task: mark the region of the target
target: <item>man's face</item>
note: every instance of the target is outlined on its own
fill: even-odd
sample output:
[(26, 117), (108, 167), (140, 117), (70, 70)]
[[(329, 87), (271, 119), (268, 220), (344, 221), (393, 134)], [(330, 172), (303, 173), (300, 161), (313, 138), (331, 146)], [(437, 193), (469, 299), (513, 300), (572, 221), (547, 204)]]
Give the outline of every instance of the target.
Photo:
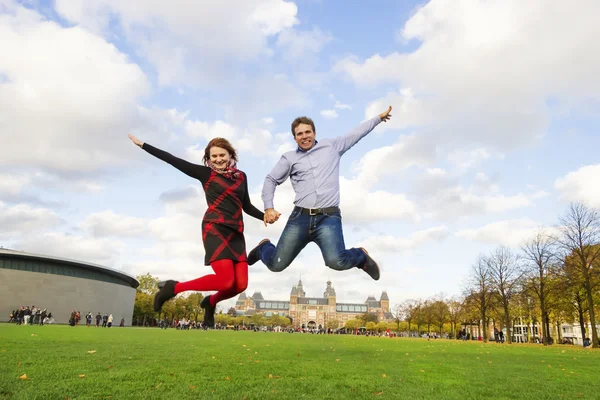
[(300, 148), (304, 150), (308, 150), (313, 147), (315, 140), (316, 135), (312, 128), (310, 124), (299, 124), (294, 131), (294, 137), (296, 142)]

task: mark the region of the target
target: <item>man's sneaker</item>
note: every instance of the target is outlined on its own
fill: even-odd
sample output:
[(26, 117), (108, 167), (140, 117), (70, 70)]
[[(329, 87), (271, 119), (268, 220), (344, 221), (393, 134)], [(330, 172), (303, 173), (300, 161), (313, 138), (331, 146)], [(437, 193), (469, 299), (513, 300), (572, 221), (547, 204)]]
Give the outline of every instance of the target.
[(263, 244), (271, 241), (268, 239), (263, 239), (255, 248), (250, 251), (247, 257), (247, 261), (249, 265), (252, 265), (259, 261), (258, 250)]
[(204, 322), (205, 326), (213, 328), (215, 324), (214, 319), (215, 307), (213, 307), (210, 303), (210, 296), (205, 296), (207, 297), (204, 297), (201, 303), (201, 307), (203, 308), (205, 313), (204, 316)]
[(175, 285), (179, 282), (172, 280), (168, 280), (166, 281), (162, 281), (158, 283), (159, 290), (156, 294), (154, 300), (154, 311), (158, 313), (161, 309), (164, 303), (174, 297), (175, 297)]
[(371, 278), (375, 280), (379, 280), (380, 276), (380, 269), (376, 261), (371, 258), (366, 250), (367, 249), (362, 248), (361, 249), (365, 254), (366, 257), (365, 262), (363, 266), (359, 268), (363, 269)]

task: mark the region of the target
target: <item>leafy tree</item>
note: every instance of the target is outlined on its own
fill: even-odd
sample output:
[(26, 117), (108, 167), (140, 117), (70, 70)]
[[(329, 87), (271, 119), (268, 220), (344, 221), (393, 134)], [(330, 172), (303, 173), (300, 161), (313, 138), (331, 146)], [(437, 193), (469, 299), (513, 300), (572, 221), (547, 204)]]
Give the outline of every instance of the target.
[(136, 290), (147, 294), (153, 296), (158, 292), (158, 283), (159, 281), (157, 277), (154, 277), (148, 273), (142, 275), (138, 275), (136, 278), (140, 284)]

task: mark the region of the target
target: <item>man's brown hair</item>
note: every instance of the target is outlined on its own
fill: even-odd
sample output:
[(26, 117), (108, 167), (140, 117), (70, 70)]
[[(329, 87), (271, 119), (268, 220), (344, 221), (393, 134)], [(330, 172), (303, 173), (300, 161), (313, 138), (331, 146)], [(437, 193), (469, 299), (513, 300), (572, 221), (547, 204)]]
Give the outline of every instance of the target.
[(315, 126), (313, 120), (305, 116), (301, 116), (303, 117), (298, 117), (292, 122), (291, 127), (291, 131), (293, 136), (295, 137), (295, 129), (301, 124), (306, 124), (311, 126), (314, 133), (316, 134)]

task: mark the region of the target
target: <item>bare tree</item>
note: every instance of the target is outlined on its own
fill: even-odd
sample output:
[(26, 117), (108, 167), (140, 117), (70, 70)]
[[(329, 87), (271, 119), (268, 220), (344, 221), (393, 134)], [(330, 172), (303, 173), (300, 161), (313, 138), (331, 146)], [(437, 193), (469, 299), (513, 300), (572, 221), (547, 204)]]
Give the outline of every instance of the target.
[(443, 333), (443, 327), (444, 323), (448, 321), (449, 316), (449, 312), (447, 303), (445, 301), (444, 296), (442, 293), (434, 298), (432, 305), (435, 321), (438, 325), (440, 338), (442, 337)]
[(448, 311), (448, 318), (451, 324), (452, 335), (455, 339), (457, 337), (457, 333), (456, 329), (457, 325), (461, 320), (464, 314), (464, 308), (463, 301), (459, 300), (455, 298), (452, 298), (447, 301)]
[(409, 299), (404, 301), (401, 305), (402, 311), (404, 318), (407, 323), (407, 332), (410, 337), (411, 326), (411, 322), (416, 319), (416, 312), (419, 307), (419, 302), (413, 299)]
[(535, 293), (540, 302), (540, 306), (542, 318), (543, 340), (544, 346), (548, 345), (550, 337), (549, 317), (547, 308), (548, 296), (552, 289), (552, 282), (551, 278), (557, 259), (557, 254), (556, 250), (557, 239), (549, 235), (545, 234), (542, 230), (538, 230), (534, 236), (523, 244), (522, 249), (525, 261), (524, 266), (527, 279), (526, 285), (531, 291)]
[(510, 345), (512, 341), (512, 325), (510, 315), (510, 303), (515, 294), (517, 294), (523, 273), (523, 271), (519, 263), (518, 257), (514, 254), (506, 246), (500, 246), (495, 250), (487, 260), (491, 281), (503, 309), (504, 321), (507, 331), (507, 341)]
[(470, 275), (468, 279), (466, 288), (465, 290), (467, 299), (472, 306), (478, 311), (479, 315), (480, 323), (484, 325), (483, 330), (483, 341), (488, 342), (488, 330), (485, 326), (487, 319), (487, 313), (490, 306), (493, 293), (490, 272), (485, 258), (481, 254), (476, 262), (472, 267)]
[(558, 241), (567, 253), (565, 263), (570, 264), (577, 273), (585, 291), (592, 333), (592, 347), (599, 348), (596, 325), (593, 294), (598, 281), (598, 265), (600, 261), (600, 216), (597, 211), (581, 203), (571, 203), (566, 213), (559, 219), (562, 236)]

